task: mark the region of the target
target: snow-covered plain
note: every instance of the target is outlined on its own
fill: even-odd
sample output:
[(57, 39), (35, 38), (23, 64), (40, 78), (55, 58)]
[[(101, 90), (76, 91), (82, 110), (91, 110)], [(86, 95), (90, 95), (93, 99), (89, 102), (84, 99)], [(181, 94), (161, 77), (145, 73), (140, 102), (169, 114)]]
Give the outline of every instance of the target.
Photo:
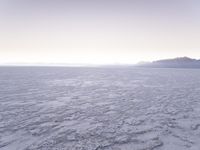
[(39, 67), (2, 67), (0, 70), (0, 150), (155, 150), (200, 150), (200, 70), (190, 69), (143, 69), (126, 67), (122, 68), (85, 68)]

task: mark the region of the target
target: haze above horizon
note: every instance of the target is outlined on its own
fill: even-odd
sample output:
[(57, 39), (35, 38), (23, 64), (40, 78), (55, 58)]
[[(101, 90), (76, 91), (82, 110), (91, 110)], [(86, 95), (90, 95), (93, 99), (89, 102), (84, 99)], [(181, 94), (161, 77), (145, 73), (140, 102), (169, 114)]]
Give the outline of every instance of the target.
[(170, 0), (166, 1), (156, 0), (103, 0), (99, 1), (95, 0), (32, 0), (0, 0), (0, 64), (11, 63), (46, 63), (85, 64), (134, 64), (140, 61), (150, 61), (168, 58), (172, 58), (186, 56), (198, 59), (200, 58), (200, 1), (196, 0)]

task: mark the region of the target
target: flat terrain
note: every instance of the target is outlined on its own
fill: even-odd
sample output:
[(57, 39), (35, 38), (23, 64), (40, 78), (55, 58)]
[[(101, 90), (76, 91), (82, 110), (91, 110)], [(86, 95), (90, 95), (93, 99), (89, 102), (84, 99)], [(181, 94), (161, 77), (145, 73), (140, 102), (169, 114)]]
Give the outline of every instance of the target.
[(196, 69), (142, 69), (126, 67), (122, 68), (78, 68), (46, 67), (2, 67), (0, 70), (0, 150), (155, 150), (200, 150), (200, 70)]

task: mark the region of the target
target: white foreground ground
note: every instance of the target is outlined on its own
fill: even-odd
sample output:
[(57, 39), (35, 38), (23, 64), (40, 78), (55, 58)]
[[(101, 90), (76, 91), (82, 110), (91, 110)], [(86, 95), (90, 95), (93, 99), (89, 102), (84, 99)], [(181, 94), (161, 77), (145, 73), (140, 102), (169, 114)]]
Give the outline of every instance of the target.
[(0, 68), (0, 150), (155, 150), (200, 150), (200, 70), (174, 69), (148, 69), (126, 68), (50, 68)]

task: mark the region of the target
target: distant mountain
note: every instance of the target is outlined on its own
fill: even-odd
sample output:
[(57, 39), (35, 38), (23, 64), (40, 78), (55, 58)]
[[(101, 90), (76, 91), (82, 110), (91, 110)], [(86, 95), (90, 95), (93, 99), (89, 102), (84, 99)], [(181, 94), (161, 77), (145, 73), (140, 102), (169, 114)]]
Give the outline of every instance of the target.
[(180, 58), (168, 59), (160, 60), (151, 62), (149, 63), (145, 63), (139, 64), (136, 66), (143, 67), (159, 68), (200, 68), (200, 60), (194, 59), (187, 57), (178, 57)]

